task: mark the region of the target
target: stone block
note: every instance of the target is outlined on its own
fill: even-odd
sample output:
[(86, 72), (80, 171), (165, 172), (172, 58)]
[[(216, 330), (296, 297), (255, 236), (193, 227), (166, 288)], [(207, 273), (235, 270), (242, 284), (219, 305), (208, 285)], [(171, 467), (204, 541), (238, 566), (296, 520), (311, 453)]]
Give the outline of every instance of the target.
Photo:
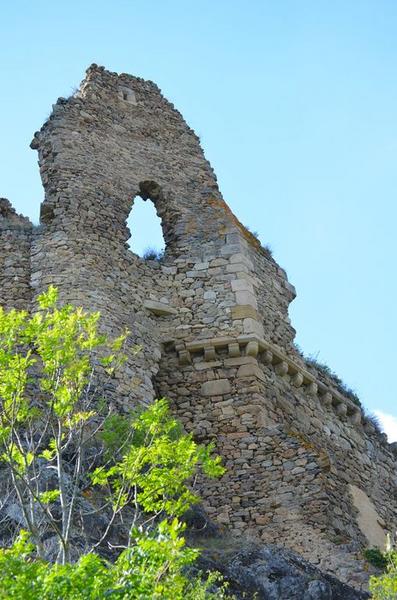
[(253, 306), (249, 305), (243, 305), (239, 304), (231, 307), (231, 315), (233, 320), (238, 320), (246, 318), (251, 318), (259, 321), (260, 319), (259, 313), (257, 311)]
[(240, 272), (245, 273), (249, 273), (250, 269), (243, 263), (232, 263), (234, 264), (227, 265), (226, 270), (228, 273), (238, 273)]
[(259, 344), (257, 340), (252, 340), (248, 342), (246, 347), (245, 352), (247, 356), (257, 357), (259, 350)]
[(284, 361), (280, 361), (282, 362), (276, 364), (275, 367), (275, 371), (279, 376), (283, 376), (287, 374), (288, 372), (288, 363)]
[(222, 365), (222, 361), (218, 361), (214, 360), (216, 361), (206, 362), (195, 362), (194, 364), (194, 368), (198, 371), (208, 370), (208, 369), (221, 367)]
[(240, 248), (241, 250), (240, 245), (234, 244), (225, 244), (221, 249), (221, 255), (225, 257), (228, 257), (239, 252)]
[(252, 262), (247, 255), (240, 252), (229, 257), (229, 262), (232, 263), (242, 263), (249, 267), (252, 270), (254, 270), (254, 266)]
[(236, 342), (232, 342), (228, 344), (228, 353), (230, 358), (236, 357), (240, 356), (240, 347), (238, 343)]
[(203, 297), (205, 300), (214, 301), (216, 300), (217, 295), (215, 291), (209, 290), (204, 292)]
[(210, 266), (212, 267), (216, 267), (223, 266), (227, 264), (227, 260), (222, 258), (216, 258), (212, 260), (211, 259)]
[(254, 295), (254, 289), (251, 283), (246, 279), (236, 279), (231, 282), (231, 287), (233, 292), (240, 291), (246, 291), (250, 292)]
[(152, 313), (157, 316), (162, 316), (173, 315), (177, 314), (177, 310), (168, 304), (159, 301), (151, 300), (145, 300), (143, 306)]
[(318, 392), (318, 385), (317, 383), (313, 381), (307, 387), (307, 391), (310, 395), (315, 396)]
[(195, 263), (193, 269), (196, 271), (207, 270), (209, 267), (209, 262), (206, 261), (206, 262)]
[(257, 360), (254, 357), (250, 356), (238, 356), (240, 357), (235, 357), (224, 359), (224, 366), (227, 367), (234, 367), (247, 364), (257, 364)]
[(243, 324), (244, 333), (248, 334), (252, 333), (256, 335), (261, 338), (265, 337), (264, 336), (264, 332), (263, 325), (257, 321), (251, 318), (248, 318), (244, 319)]
[(231, 392), (231, 387), (230, 382), (226, 379), (220, 379), (218, 380), (208, 381), (202, 384), (201, 389), (201, 394), (204, 396), (221, 396), (227, 394)]
[(214, 346), (209, 345), (204, 347), (204, 358), (206, 362), (215, 361), (216, 359), (216, 352)]
[(375, 507), (364, 491), (359, 488), (355, 485), (350, 484), (349, 489), (354, 505), (358, 512), (357, 519), (358, 526), (367, 539), (369, 547), (376, 547), (382, 550), (385, 546), (386, 538), (386, 533), (379, 523), (381, 519), (377, 512)]
[(187, 278), (195, 279), (196, 278), (205, 278), (207, 277), (207, 273), (205, 271), (197, 270), (191, 270), (186, 273)]
[(248, 364), (242, 365), (240, 366), (237, 373), (237, 377), (255, 377), (261, 380), (261, 381), (265, 381), (266, 380), (265, 376), (257, 364), (254, 364), (250, 363), (252, 364)]
[(295, 387), (299, 388), (303, 383), (304, 379), (302, 373), (298, 372), (292, 377), (292, 383)]
[(258, 308), (257, 301), (256, 297), (255, 296), (252, 292), (244, 290), (240, 290), (235, 292), (236, 299), (236, 303), (238, 304), (245, 305), (250, 305), (254, 307), (256, 309)]

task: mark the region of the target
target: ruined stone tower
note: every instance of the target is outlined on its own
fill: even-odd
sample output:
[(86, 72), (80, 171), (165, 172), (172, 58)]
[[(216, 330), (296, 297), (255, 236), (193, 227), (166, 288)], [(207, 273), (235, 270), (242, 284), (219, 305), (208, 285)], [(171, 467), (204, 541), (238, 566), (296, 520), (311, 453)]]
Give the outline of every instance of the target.
[[(39, 227), (33, 227), (27, 219), (16, 214), (7, 200), (0, 200), (0, 302), (7, 307), (29, 308), (35, 296), (50, 284), (58, 286), (61, 298), (102, 313), (104, 327), (114, 335), (127, 326), (132, 332), (130, 343), (142, 345), (142, 352), (131, 356), (108, 395), (121, 409), (162, 396), (170, 397), (174, 411), (199, 440), (214, 440), (227, 468), (226, 476), (201, 490), (208, 515), (235, 534), (243, 534), (289, 546), (343, 579), (358, 583), (363, 576), (357, 552), (361, 547), (383, 543), (385, 531), (397, 528), (396, 463), (392, 448), (363, 416), (361, 409), (326, 374), (307, 364), (293, 345), (294, 332), (288, 317), (288, 305), (296, 295), (284, 272), (254, 236), (245, 229), (223, 201), (214, 172), (202, 153), (198, 138), (154, 83), (124, 74), (118, 75), (92, 64), (78, 92), (68, 99), (60, 98), (40, 132), (35, 134), (31, 147), (38, 150), (40, 171), (45, 191)], [(153, 203), (161, 220), (166, 244), (165, 256), (160, 262), (143, 260), (129, 250), (127, 220), (136, 195)]]

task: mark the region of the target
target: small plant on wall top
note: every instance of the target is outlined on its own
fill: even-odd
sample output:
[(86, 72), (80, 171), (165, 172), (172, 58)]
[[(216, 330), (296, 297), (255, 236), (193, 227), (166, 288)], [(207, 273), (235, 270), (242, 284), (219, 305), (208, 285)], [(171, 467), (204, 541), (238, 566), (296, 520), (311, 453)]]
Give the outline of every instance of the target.
[(161, 261), (164, 256), (164, 250), (158, 250), (155, 248), (146, 248), (143, 254), (143, 259), (148, 261), (152, 260), (157, 261)]

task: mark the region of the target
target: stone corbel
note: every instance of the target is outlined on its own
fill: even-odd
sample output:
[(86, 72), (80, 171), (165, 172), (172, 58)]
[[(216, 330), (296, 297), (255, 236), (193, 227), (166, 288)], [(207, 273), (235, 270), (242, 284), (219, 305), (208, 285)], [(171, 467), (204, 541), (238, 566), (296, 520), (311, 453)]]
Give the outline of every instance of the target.
[(190, 352), (187, 350), (180, 350), (178, 353), (179, 360), (179, 364), (182, 365), (187, 365), (192, 363)]
[(215, 347), (211, 345), (204, 347), (204, 359), (207, 363), (208, 362), (216, 360), (216, 354)]
[(237, 342), (233, 342), (228, 344), (228, 353), (230, 358), (235, 358), (240, 356), (240, 347), (238, 343)]

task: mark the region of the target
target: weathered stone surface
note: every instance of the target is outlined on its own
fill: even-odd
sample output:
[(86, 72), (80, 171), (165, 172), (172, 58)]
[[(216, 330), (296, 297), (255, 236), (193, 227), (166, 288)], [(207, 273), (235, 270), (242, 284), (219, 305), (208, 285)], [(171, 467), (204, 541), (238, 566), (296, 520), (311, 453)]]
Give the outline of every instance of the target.
[(222, 379), (220, 380), (209, 381), (202, 384), (201, 388), (201, 392), (203, 396), (219, 396), (230, 393), (231, 389), (230, 382), (226, 379)]
[[(8, 201), (0, 199), (0, 302), (3, 306), (31, 309), (33, 298), (50, 284), (58, 286), (61, 299), (101, 312), (104, 330), (113, 336), (127, 328), (131, 333), (127, 347), (142, 346), (140, 354), (130, 354), (121, 374), (108, 385), (107, 398), (123, 409), (153, 400), (156, 394), (170, 398), (174, 410), (186, 429), (204, 440), (215, 440), (228, 470), (220, 482), (206, 482), (199, 488), (210, 516), (238, 536), (251, 535), (265, 542), (277, 541), (359, 588), (364, 585), (369, 575), (359, 553), (372, 539), (348, 485), (352, 485), (365, 495), (379, 519), (392, 531), (397, 529), (396, 450), (388, 445), (333, 379), (304, 360), (293, 344), (295, 334), (287, 312), (295, 293), (284, 272), (250, 232), (233, 215), (223, 199), (211, 166), (205, 158), (198, 138), (154, 83), (92, 65), (78, 92), (67, 99), (59, 99), (44, 126), (34, 137), (32, 148), (37, 149), (45, 194), (39, 227), (33, 227), (26, 218), (16, 214)], [(161, 220), (166, 244), (165, 255), (160, 261), (145, 261), (129, 251), (127, 219), (137, 196), (153, 203)]]
[(357, 521), (361, 530), (367, 539), (369, 547), (376, 547), (383, 550), (385, 548), (386, 540), (386, 533), (380, 524), (380, 518), (373, 504), (366, 494), (361, 489), (354, 485), (349, 485), (349, 490), (353, 498), (354, 505), (358, 511)]
[(236, 305), (231, 308), (231, 312), (233, 320), (240, 319), (251, 318), (257, 320), (261, 319), (260, 318), (259, 314), (253, 306), (249, 305)]
[(162, 302), (151, 300), (146, 300), (143, 305), (147, 309), (152, 313), (159, 316), (173, 315), (177, 314), (177, 310), (168, 304)]
[(238, 600), (249, 597), (259, 600), (362, 600), (369, 598), (369, 594), (357, 591), (319, 570), (296, 554), (274, 545), (268, 545), (261, 547), (249, 547), (228, 556), (220, 554), (223, 558), (214, 560), (208, 559), (203, 561), (203, 565), (218, 569), (229, 581), (230, 589), (236, 596)]

